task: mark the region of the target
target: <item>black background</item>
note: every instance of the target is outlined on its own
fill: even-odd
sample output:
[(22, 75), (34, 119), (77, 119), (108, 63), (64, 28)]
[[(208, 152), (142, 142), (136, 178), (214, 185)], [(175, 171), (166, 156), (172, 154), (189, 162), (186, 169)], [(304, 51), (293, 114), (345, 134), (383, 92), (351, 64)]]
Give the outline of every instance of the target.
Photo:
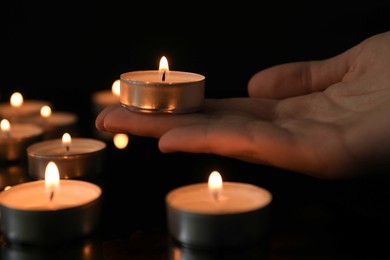
[[(162, 1), (156, 3), (128, 1), (80, 1), (74, 4), (67, 1), (54, 1), (43, 3), (32, 1), (3, 1), (0, 5), (0, 101), (7, 103), (12, 92), (20, 91), (26, 99), (39, 99), (52, 101), (54, 109), (74, 112), (80, 117), (81, 136), (92, 137), (95, 117), (91, 110), (91, 96), (96, 91), (110, 88), (112, 83), (122, 73), (134, 70), (156, 69), (161, 55), (167, 56), (171, 69), (200, 73), (206, 76), (206, 97), (223, 97), (246, 96), (246, 85), (251, 75), (264, 68), (284, 62), (323, 59), (339, 54), (370, 36), (390, 29), (390, 4), (386, 1), (349, 2), (335, 1), (292, 1), (287, 4), (280, 1), (243, 1), (228, 3), (202, 3), (195, 1), (173, 3)], [(272, 255), (274, 259), (297, 259), (310, 256), (314, 259), (332, 259), (337, 256), (376, 256), (383, 252), (387, 244), (389, 184), (387, 179), (379, 178), (339, 181), (318, 180), (301, 174), (212, 155), (188, 154), (161, 154), (157, 148), (157, 140), (130, 136), (130, 145), (124, 150), (118, 150), (108, 141), (107, 167), (101, 181), (104, 188), (105, 199), (102, 232), (105, 240), (126, 239), (136, 230), (165, 229), (164, 195), (175, 187), (196, 182), (205, 182), (212, 170), (220, 170), (225, 180), (255, 183), (270, 190), (274, 197)]]

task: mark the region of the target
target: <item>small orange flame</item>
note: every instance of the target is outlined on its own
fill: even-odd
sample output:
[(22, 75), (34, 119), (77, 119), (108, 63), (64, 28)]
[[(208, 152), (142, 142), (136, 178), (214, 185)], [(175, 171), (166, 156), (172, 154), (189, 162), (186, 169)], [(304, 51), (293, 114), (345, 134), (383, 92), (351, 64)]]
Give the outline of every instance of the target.
[(59, 188), (60, 179), (59, 175), (59, 171), (57, 166), (54, 161), (50, 161), (47, 165), (46, 167), (45, 174), (45, 186), (48, 191), (53, 192), (57, 189)]
[(208, 181), (208, 187), (210, 192), (215, 199), (216, 201), (219, 198), (222, 192), (223, 184), (222, 178), (219, 172), (217, 171), (213, 171), (210, 175)]
[(10, 102), (11, 106), (14, 107), (21, 107), (23, 104), (24, 100), (22, 94), (19, 92), (15, 92), (11, 95)]
[(160, 58), (159, 71), (169, 71), (169, 67), (167, 58), (164, 56), (162, 56), (161, 60)]
[(118, 79), (113, 82), (111, 90), (114, 95), (119, 97), (120, 95), (120, 80)]
[(50, 117), (52, 113), (52, 111), (50, 107), (46, 105), (44, 107), (43, 105), (40, 111), (41, 116), (45, 118)]
[(2, 132), (6, 133), (10, 132), (11, 127), (10, 122), (6, 119), (2, 119), (0, 124), (1, 130)]
[(69, 151), (71, 144), (71, 137), (69, 133), (64, 133), (62, 137), (62, 145), (67, 149), (65, 150)]

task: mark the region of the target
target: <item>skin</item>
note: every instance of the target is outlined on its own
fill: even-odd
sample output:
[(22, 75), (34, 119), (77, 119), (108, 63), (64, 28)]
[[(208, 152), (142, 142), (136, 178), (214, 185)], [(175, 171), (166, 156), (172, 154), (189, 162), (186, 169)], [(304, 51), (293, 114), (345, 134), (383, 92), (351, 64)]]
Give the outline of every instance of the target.
[(278, 65), (258, 72), (248, 82), (248, 97), (220, 99), (206, 99), (203, 110), (197, 113), (175, 115), (169, 114), (150, 114), (131, 112), (120, 105), (108, 107), (100, 113), (96, 119), (96, 127), (100, 130), (112, 132), (126, 132), (130, 134), (147, 137), (159, 138), (159, 149), (164, 153), (178, 152), (215, 154), (254, 163), (263, 164), (298, 172), (322, 179), (342, 179), (381, 174), (386, 174), (390, 169), (390, 31), (370, 37), (341, 54), (324, 60), (297, 62)]

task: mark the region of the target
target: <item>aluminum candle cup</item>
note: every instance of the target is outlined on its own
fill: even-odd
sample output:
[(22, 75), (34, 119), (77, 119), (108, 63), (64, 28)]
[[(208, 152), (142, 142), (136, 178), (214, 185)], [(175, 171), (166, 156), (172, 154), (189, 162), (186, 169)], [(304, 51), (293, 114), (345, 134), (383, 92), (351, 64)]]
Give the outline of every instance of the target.
[(101, 196), (102, 192), (99, 186), (88, 182), (77, 180), (60, 180), (60, 187), (50, 201), (49, 194), (45, 188), (45, 180), (40, 180), (23, 183), (16, 185), (11, 188), (0, 193), (1, 230), (5, 239), (14, 243), (37, 245), (52, 245), (57, 244), (77, 238), (85, 237), (96, 231), (100, 223)]
[(168, 230), (174, 240), (182, 246), (195, 249), (226, 249), (250, 247), (267, 241), (269, 233), (270, 206), (272, 198), (270, 192), (262, 188), (250, 184), (231, 182), (225, 182), (223, 185), (223, 191), (219, 199), (216, 199), (211, 196), (207, 184), (195, 184), (177, 188), (167, 194), (166, 199)]
[(68, 151), (60, 139), (45, 140), (34, 144), (27, 148), (28, 170), (30, 176), (34, 179), (44, 179), (44, 175), (46, 166), (50, 161), (54, 161), (60, 170), (60, 179), (93, 179), (99, 176), (104, 169), (104, 153), (107, 145), (101, 141), (89, 138), (83, 138), (77, 137), (73, 139)]
[(7, 133), (0, 130), (0, 161), (17, 161), (22, 160), (26, 158), (26, 151), (27, 147), (43, 139), (43, 130), (41, 127), (31, 124), (16, 123), (11, 125), (11, 130)]
[(166, 72), (165, 80), (162, 80), (162, 72), (157, 70), (148, 70), (146, 71), (138, 71), (123, 73), (120, 77), (120, 102), (127, 108), (133, 111), (151, 113), (190, 113), (201, 109), (204, 101), (205, 76), (199, 74), (177, 71), (170, 71)]

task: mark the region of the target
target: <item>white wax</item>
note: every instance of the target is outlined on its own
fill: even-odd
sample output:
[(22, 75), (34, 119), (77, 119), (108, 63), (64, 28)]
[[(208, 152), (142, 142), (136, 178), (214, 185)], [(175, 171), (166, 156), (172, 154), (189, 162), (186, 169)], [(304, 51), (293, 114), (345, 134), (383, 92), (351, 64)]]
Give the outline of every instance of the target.
[(224, 182), (222, 192), (217, 200), (210, 194), (207, 183), (196, 184), (180, 187), (170, 192), (167, 197), (167, 203), (173, 208), (184, 211), (203, 214), (223, 214), (242, 213), (258, 209), (267, 206), (271, 201), (272, 197), (269, 191), (254, 185), (235, 182)]
[(132, 82), (132, 84), (162, 84), (167, 85), (176, 84), (191, 83), (203, 81), (205, 78), (204, 76), (199, 74), (187, 72), (177, 71), (167, 71), (165, 77), (165, 81), (162, 81), (162, 77), (163, 73), (157, 70), (147, 70), (145, 71), (136, 71), (125, 73), (121, 75), (121, 79), (127, 80)]
[(71, 144), (69, 147), (69, 151), (66, 150), (66, 146), (64, 146), (61, 139), (55, 139), (42, 141), (34, 144), (28, 147), (28, 154), (35, 156), (52, 156), (75, 155), (88, 154), (100, 151), (106, 148), (106, 144), (103, 142), (95, 139), (74, 137), (71, 140)]
[(50, 202), (50, 193), (45, 188), (45, 183), (43, 179), (38, 181), (32, 181), (16, 185), (11, 188), (0, 193), (0, 204), (10, 208), (22, 210), (40, 211), (43, 210), (56, 210), (70, 208), (84, 205), (99, 198), (102, 192), (100, 188), (96, 185), (88, 182), (76, 180), (60, 180), (60, 186), (56, 191), (52, 200)]
[(15, 124), (11, 124), (11, 129), (9, 133), (0, 130), (0, 140), (15, 139), (23, 139), (31, 137), (37, 136), (43, 133), (43, 129), (37, 125), (31, 124), (13, 123)]

